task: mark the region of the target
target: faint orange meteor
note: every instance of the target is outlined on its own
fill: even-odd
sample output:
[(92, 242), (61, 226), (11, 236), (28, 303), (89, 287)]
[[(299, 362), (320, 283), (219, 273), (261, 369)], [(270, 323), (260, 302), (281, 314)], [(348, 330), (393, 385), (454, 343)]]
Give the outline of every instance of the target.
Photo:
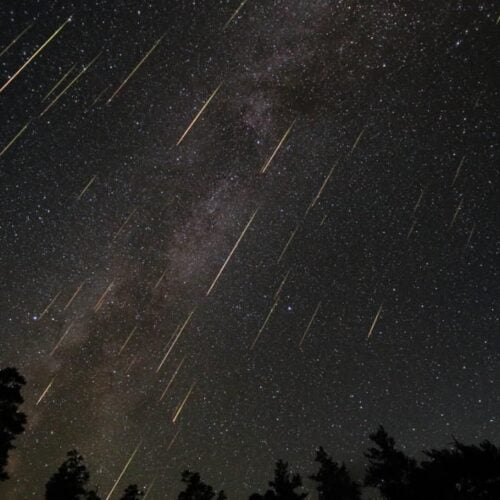
[(78, 287), (74, 293), (66, 304), (63, 310), (66, 310), (71, 304), (75, 299), (83, 287), (85, 283), (85, 279)]
[(217, 88), (214, 91), (203, 105), (189, 125), (176, 144), (178, 147), (188, 133), (199, 118), (206, 108), (210, 102), (217, 93), (221, 87), (223, 83), (222, 81)]
[(4, 147), (0, 153), (0, 157), (2, 157), (17, 140), (25, 131), (29, 125), (31, 121), (30, 119), (18, 132), (10, 142)]
[(288, 278), (291, 269), (289, 269), (284, 276), (276, 292), (275, 292), (274, 296), (275, 300), (280, 294)]
[(451, 186), (453, 187), (459, 175), (463, 164), (465, 160), (465, 156), (463, 156), (460, 162), (456, 171), (456, 173), (452, 182)]
[(125, 79), (118, 87), (107, 101), (108, 105), (112, 100), (120, 91), (146, 60), (156, 48), (166, 35), (164, 35), (155, 42), (151, 48), (133, 69), (128, 75)]
[(379, 308), (373, 321), (367, 336), (367, 339), (369, 339), (375, 327), (382, 310), (382, 304)]
[(248, 0), (243, 0), (239, 6), (234, 12), (225, 24), (222, 30), (223, 31), (225, 30), (232, 21), (238, 14), (240, 10), (241, 10)]
[(175, 423), (187, 401), (191, 393), (194, 388), (196, 383), (194, 381), (184, 399), (176, 411), (173, 417), (172, 422)]
[(278, 264), (281, 260), (292, 241), (300, 226), (300, 223), (299, 223), (292, 232), (283, 249), (277, 261)]
[(4, 84), (0, 89), (0, 93), (2, 93), (15, 79), (32, 61), (57, 35), (71, 19), (71, 17), (69, 17), (32, 55)]
[(251, 224), (257, 213), (259, 209), (258, 207), (252, 215), (235, 244), (222, 266), (212, 283), (210, 287), (206, 293), (206, 296), (208, 296), (214, 287), (225, 268), (229, 261)]
[(73, 70), (76, 66), (76, 64), (74, 64), (58, 81), (42, 99), (41, 102), (44, 102), (62, 83)]
[(319, 301), (317, 306), (309, 322), (301, 339), (299, 343), (299, 347), (301, 346), (314, 321), (315, 318), (319, 310), (321, 305), (321, 301)]
[(329, 173), (325, 179), (318, 192), (314, 199), (312, 201), (305, 213), (307, 216), (307, 214), (311, 208), (312, 209), (315, 205), (320, 197), (327, 184), (333, 173), (337, 165), (339, 160), (337, 160), (331, 169)]
[(70, 324), (65, 331), (59, 340), (50, 353), (49, 356), (52, 356), (60, 345), (71, 329), (73, 327), (74, 321), (70, 323)]
[(114, 281), (113, 279), (99, 299), (94, 307), (94, 312), (96, 312), (97, 313), (102, 306), (104, 302), (106, 297), (111, 290), (112, 286), (113, 288)]
[(167, 447), (166, 451), (168, 452), (175, 442), (181, 430), (181, 427), (179, 427), (179, 428), (175, 434)]
[(98, 175), (94, 175), (87, 184), (84, 188), (80, 193), (77, 198), (77, 200), (81, 200), (83, 196), (93, 183), (95, 180), (97, 176)]
[(253, 350), (254, 347), (261, 335), (261, 334), (265, 328), (272, 314), (276, 307), (279, 300), (279, 296), (274, 302), (265, 319), (254, 340), (251, 345), (250, 350)]
[(142, 443), (142, 439), (135, 449), (126, 463), (124, 467), (114, 484), (107, 496), (105, 500), (109, 500), (109, 499), (113, 493), (117, 486), (133, 459), (140, 447)]
[(0, 53), (0, 57), (9, 50), (9, 48), (13, 46), (34, 24), (34, 22), (33, 22), (11, 41)]
[(44, 398), (52, 385), (55, 379), (55, 376), (49, 383), (48, 385), (42, 393), (35, 405), (36, 406), (38, 406)]
[(176, 369), (173, 374), (167, 385), (162, 394), (159, 400), (161, 402), (165, 396), (168, 390), (171, 386), (178, 372), (182, 366), (184, 362), (185, 358), (185, 356), (184, 356)]
[(78, 81), (81, 77), (95, 62), (100, 56), (102, 52), (99, 52), (90, 62), (90, 63), (83, 67), (83, 68), (64, 88), (48, 105), (41, 113), (39, 116), (42, 116), (53, 107), (64, 94)]
[(61, 291), (59, 291), (54, 297), (41, 314), (38, 319), (41, 320), (44, 316), (49, 310), (50, 308), (55, 302), (61, 293)]
[(362, 130), (358, 136), (350, 152), (350, 154), (352, 154), (356, 148), (362, 137), (366, 128), (366, 127), (362, 129)]
[(119, 356), (126, 346), (134, 334), (137, 329), (137, 326), (134, 326), (130, 333), (120, 348), (118, 353), (117, 355)]
[(116, 239), (119, 235), (123, 229), (127, 224), (133, 216), (137, 210), (137, 208), (135, 208), (129, 215), (120, 227), (113, 237), (112, 241), (116, 240)]
[(295, 118), (284, 134), (273, 152), (269, 158), (261, 168), (260, 173), (263, 174), (267, 169), (277, 153), (282, 146), (293, 127), (296, 120)]

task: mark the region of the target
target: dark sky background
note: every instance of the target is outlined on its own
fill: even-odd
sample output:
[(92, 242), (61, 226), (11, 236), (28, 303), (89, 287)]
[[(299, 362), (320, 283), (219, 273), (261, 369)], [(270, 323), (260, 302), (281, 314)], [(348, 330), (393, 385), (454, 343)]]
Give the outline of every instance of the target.
[[(197, 469), (208, 482), (237, 500), (265, 487), (279, 456), (303, 474), (312, 473), (315, 448), (321, 443), (336, 460), (345, 460), (357, 478), (361, 475), (369, 435), (381, 422), (407, 452), (450, 443), (452, 435), (467, 442), (500, 441), (500, 344), (497, 302), (498, 212), (498, 9), (493, 1), (248, 0), (229, 23), (241, 0), (1, 1), (0, 10), (0, 71), (2, 86), (70, 16), (71, 20), (0, 93), (0, 268), (0, 366), (16, 365), (27, 380), (24, 396), (29, 425), (10, 461), (11, 480), (0, 486), (3, 499), (42, 498), (45, 483), (73, 446), (83, 454), (104, 499), (133, 452), (138, 449), (112, 498), (131, 481), (145, 487), (155, 480), (148, 499), (174, 498), (183, 468)], [(255, 211), (254, 217), (209, 295), (209, 288)], [(222, 85), (179, 145), (180, 137), (218, 85)], [(116, 95), (119, 86), (160, 38), (159, 43)], [(47, 94), (73, 66), (72, 71), (47, 98)], [(180, 336), (175, 331), (192, 313)]]

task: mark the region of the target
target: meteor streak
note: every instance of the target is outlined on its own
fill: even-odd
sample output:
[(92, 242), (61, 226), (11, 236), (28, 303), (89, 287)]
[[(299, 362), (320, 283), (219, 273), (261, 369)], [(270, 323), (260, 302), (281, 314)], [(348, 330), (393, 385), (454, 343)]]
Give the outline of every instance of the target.
[(151, 48), (145, 55), (128, 75), (122, 83), (121, 83), (108, 100), (107, 103), (109, 104), (112, 100), (120, 91), (126, 84), (129, 80), (146, 60), (156, 48), (163, 39), (165, 35), (164, 35), (155, 42)]
[(296, 120), (297, 119), (294, 119), (291, 124), (282, 137), (272, 154), (266, 162), (261, 168), (260, 173), (263, 174), (267, 169), (275, 156), (285, 141), (291, 130)]
[(60, 345), (71, 329), (73, 327), (74, 321), (67, 327), (67, 328), (60, 339), (59, 340), (50, 353), (49, 356), (52, 356)]
[(288, 277), (291, 270), (290, 268), (286, 273), (279, 286), (279, 287), (275, 293), (274, 296), (275, 300), (279, 296), (288, 278)]
[(350, 152), (350, 154), (352, 154), (357, 146), (363, 135), (366, 127), (360, 132), (360, 133), (357, 138)]
[(193, 382), (193, 383), (191, 386), (184, 399), (175, 413), (175, 414), (173, 417), (172, 422), (175, 423), (180, 414), (188, 399), (192, 391), (195, 386), (195, 382)]
[(459, 203), (453, 217), (451, 222), (450, 224), (450, 228), (452, 228), (455, 222), (459, 212), (461, 210), (463, 202), (463, 198), (462, 198)]
[(416, 224), (416, 220), (415, 218), (409, 230), (407, 236), (407, 238), (408, 240), (413, 232), (414, 228)]
[(474, 223), (469, 234), (466, 245), (466, 249), (469, 246), (474, 232), (475, 230), (475, 225)]
[(76, 64), (74, 64), (58, 81), (51, 89), (43, 98), (40, 102), (44, 102), (62, 83), (73, 70), (76, 66)]
[(126, 346), (134, 334), (137, 329), (137, 326), (134, 326), (130, 333), (127, 337), (125, 341), (120, 348), (118, 355), (119, 356)]
[(17, 36), (15, 37), (13, 41), (8, 44), (0, 53), (0, 57), (9, 50), (9, 48), (15, 44), (34, 24), (34, 21)]
[(277, 263), (279, 263), (284, 255), (287, 249), (291, 243), (300, 226), (300, 222), (292, 232), (280, 255), (277, 261)]
[(76, 290), (65, 306), (63, 310), (65, 310), (69, 307), (81, 290), (85, 283), (85, 279)]
[(158, 287), (165, 276), (167, 271), (167, 269), (166, 268), (158, 280), (153, 288), (154, 291), (157, 287)]
[(137, 211), (136, 207), (129, 215), (123, 223), (115, 234), (113, 238), (113, 241), (117, 240), (116, 239), (135, 213)]
[(33, 54), (4, 84), (0, 89), (0, 93), (2, 93), (15, 79), (32, 61), (57, 35), (71, 19), (71, 15), (43, 44), (33, 53)]
[(421, 189), (421, 191), (418, 199), (413, 209), (413, 215), (414, 215), (420, 205), (422, 199), (424, 194), (424, 189)]
[(168, 452), (175, 442), (181, 430), (181, 428), (179, 428), (176, 433), (173, 437), (168, 446), (166, 450)]
[(452, 182), (451, 186), (453, 187), (460, 173), (461, 169), (462, 166), (465, 160), (465, 156), (463, 156), (460, 162), (456, 171), (456, 173)]
[(113, 280), (106, 289), (99, 299), (94, 307), (94, 312), (96, 312), (97, 313), (102, 306), (104, 302), (106, 297), (110, 291), (114, 283), (114, 280)]
[(52, 385), (55, 379), (55, 376), (49, 383), (48, 385), (39, 398), (35, 405), (36, 406), (38, 406), (40, 403), (42, 401)]
[(248, 0), (243, 0), (239, 6), (234, 12), (227, 22), (226, 23), (223, 28), (222, 31), (224, 31), (235, 17), (237, 16), (239, 12), (243, 7)]
[(250, 350), (254, 350), (253, 349), (259, 338), (261, 334), (265, 328), (277, 304), (279, 300), (279, 296), (273, 304), (269, 312), (266, 317), (264, 322), (258, 332), (254, 340), (251, 345)]
[(45, 314), (49, 311), (50, 308), (55, 302), (59, 296), (61, 292), (62, 291), (59, 291), (47, 306), (41, 314), (38, 319), (41, 320)]
[(185, 358), (185, 355), (174, 372), (172, 376), (162, 394), (159, 400), (161, 402), (166, 394), (168, 390), (172, 384), (177, 374), (184, 362)]
[(116, 488), (119, 482), (129, 466), (140, 447), (142, 443), (142, 439), (135, 449), (127, 462), (124, 467), (114, 484), (107, 496), (105, 500), (109, 500), (109, 499)]
[(307, 214), (311, 208), (313, 208), (320, 197), (327, 184), (335, 169), (338, 163), (338, 159), (331, 169), (329, 173), (325, 179), (316, 196), (312, 201), (311, 203), (306, 211), (306, 216)]
[(0, 157), (2, 157), (8, 150), (17, 140), (25, 131), (29, 125), (31, 121), (30, 119), (20, 130), (8, 144), (4, 147), (0, 153)]
[(81, 192), (77, 198), (77, 200), (81, 200), (83, 196), (93, 183), (95, 180), (97, 176), (98, 175), (94, 175), (90, 180), (88, 183)]
[(299, 343), (299, 347), (301, 346), (315, 318), (319, 310), (321, 305), (321, 301), (319, 301), (317, 306), (309, 322), (301, 339)]
[(382, 310), (382, 304), (379, 308), (373, 321), (367, 336), (367, 339), (369, 339), (374, 329), (379, 317)]
[(144, 494), (143, 499), (143, 500), (147, 500), (146, 499), (151, 491), (153, 487), (156, 480), (156, 475), (152, 480), (150, 484), (148, 486)]
[(212, 283), (206, 294), (207, 297), (214, 287), (225, 268), (238, 246), (252, 222), (258, 212), (259, 208), (257, 208), (252, 215), (235, 244), (222, 266)]
[(223, 83), (222, 81), (219, 85), (210, 96), (196, 115), (187, 128), (178, 141), (176, 145), (179, 146), (180, 144), (193, 126), (199, 118), (206, 108), (215, 95), (216, 95)]

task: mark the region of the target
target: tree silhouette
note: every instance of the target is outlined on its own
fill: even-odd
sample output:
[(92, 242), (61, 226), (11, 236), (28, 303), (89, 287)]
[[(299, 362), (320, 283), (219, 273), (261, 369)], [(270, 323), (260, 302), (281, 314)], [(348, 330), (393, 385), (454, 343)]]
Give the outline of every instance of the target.
[(318, 493), (318, 500), (361, 500), (360, 486), (352, 480), (343, 462), (340, 468), (325, 451), (321, 446), (317, 451), (315, 461), (319, 463), (320, 467), (317, 473), (310, 476), (310, 479), (318, 483), (317, 487)]
[(144, 496), (143, 492), (139, 491), (138, 487), (136, 484), (132, 484), (126, 487), (123, 496), (119, 499), (122, 500), (139, 500)]
[(187, 470), (182, 473), (182, 482), (185, 483), (185, 491), (179, 493), (178, 500), (211, 500), (215, 498), (218, 500), (228, 500), (223, 490), (220, 491), (217, 495), (212, 487), (201, 481), (200, 475)]
[(67, 453), (67, 458), (61, 465), (58, 470), (49, 480), (46, 485), (46, 491), (45, 496), (46, 500), (100, 500), (95, 490), (88, 490), (87, 486), (90, 476), (86, 466), (83, 461), (83, 457), (76, 450), (72, 450)]
[(13, 442), (17, 435), (21, 434), (24, 430), (24, 426), (26, 422), (26, 417), (24, 413), (18, 411), (19, 407), (23, 402), (21, 394), (21, 388), (26, 384), (25, 380), (18, 372), (16, 368), (8, 367), (0, 371), (0, 481), (8, 480), (9, 476), (5, 470), (8, 462), (9, 451), (15, 448)]
[(307, 497), (307, 493), (299, 493), (294, 490), (302, 486), (302, 480), (299, 474), (291, 474), (288, 470), (288, 463), (279, 460), (276, 464), (274, 481), (270, 481), (269, 486), (274, 490), (267, 490), (264, 495), (256, 494), (251, 495), (250, 500), (302, 500)]
[(416, 463), (414, 459), (408, 457), (402, 452), (395, 449), (395, 442), (393, 438), (388, 435), (383, 426), (380, 425), (376, 433), (370, 434), (370, 438), (379, 448), (371, 447), (364, 455), (369, 459), (369, 463), (365, 478), (365, 486), (370, 486), (377, 487), (384, 498), (388, 500), (409, 500), (415, 497), (415, 493), (411, 487), (416, 469)]

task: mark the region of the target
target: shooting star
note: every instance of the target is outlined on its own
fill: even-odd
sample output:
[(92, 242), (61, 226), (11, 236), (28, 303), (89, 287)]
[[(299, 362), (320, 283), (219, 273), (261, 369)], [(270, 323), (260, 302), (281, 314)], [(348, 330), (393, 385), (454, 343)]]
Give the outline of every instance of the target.
[(4, 55), (25, 33), (34, 25), (34, 22), (33, 22), (26, 28), (8, 44), (0, 53), (0, 57)]
[(337, 165), (339, 160), (337, 160), (331, 169), (329, 173), (325, 179), (317, 194), (307, 209), (305, 213), (306, 216), (311, 208), (312, 209), (315, 205), (320, 197), (327, 184), (333, 173)]
[(83, 196), (87, 191), (96, 179), (97, 175), (94, 175), (87, 184), (84, 188), (80, 193), (77, 198), (77, 200), (81, 200)]
[(276, 147), (271, 155), (261, 168), (260, 171), (261, 174), (265, 173), (267, 169), (279, 150), (281, 148), (287, 137), (291, 131), (293, 126), (296, 121), (296, 119), (294, 119), (284, 134)]
[(114, 484), (107, 496), (105, 500), (109, 500), (109, 499), (113, 493), (117, 486), (133, 459), (140, 447), (142, 443), (142, 439), (135, 449), (126, 463), (124, 467)]
[(94, 312), (98, 312), (104, 303), (106, 297), (111, 290), (112, 289), (114, 283), (114, 279), (108, 286), (97, 302), (94, 307)]
[(358, 136), (350, 152), (350, 154), (352, 154), (356, 148), (362, 137), (366, 128), (366, 127), (362, 129), (362, 130)]
[(65, 331), (59, 340), (50, 353), (49, 356), (52, 356), (60, 345), (71, 329), (73, 327), (74, 321), (70, 323), (70, 324)]
[(469, 234), (466, 244), (466, 249), (469, 246), (474, 232), (475, 230), (475, 225), (474, 223)]
[(9, 143), (4, 147), (0, 153), (0, 159), (9, 149), (25, 131), (29, 125), (31, 121), (30, 119), (19, 131)]
[(167, 385), (162, 394), (159, 400), (161, 402), (165, 396), (168, 390), (171, 386), (176, 376), (183, 364), (185, 359), (185, 356), (184, 356), (176, 369), (173, 374)]
[(465, 160), (465, 156), (463, 156), (459, 164), (455, 174), (454, 178), (452, 182), (451, 187), (453, 187), (459, 175), (463, 164)]
[(61, 291), (59, 291), (50, 302), (41, 314), (38, 319), (39, 320), (41, 320), (47, 313), (51, 307), (55, 302), (61, 293)]
[(151, 48), (133, 69), (124, 80), (113, 93), (107, 102), (109, 104), (113, 99), (120, 91), (137, 71), (146, 60), (152, 53), (160, 43), (166, 35), (164, 35), (155, 42)]
[(120, 227), (113, 237), (112, 241), (115, 241), (116, 239), (124, 228), (126, 226), (137, 210), (137, 208), (135, 208), (129, 215)]
[(455, 222), (459, 212), (461, 210), (463, 203), (463, 197), (460, 201), (454, 214), (449, 227), (452, 228)]
[(251, 345), (250, 350), (254, 350), (253, 349), (262, 333), (266, 326), (270, 318), (278, 303), (279, 299), (279, 297), (277, 297), (269, 311), (265, 319), (254, 340)]
[(299, 223), (292, 232), (283, 249), (277, 261), (278, 264), (281, 260), (292, 241), (300, 226), (300, 223)]
[(373, 321), (367, 336), (367, 339), (369, 339), (375, 327), (382, 310), (382, 305), (381, 305), (378, 310)]
[(179, 146), (180, 144), (199, 118), (206, 108), (210, 102), (214, 97), (222, 86), (223, 82), (222, 81), (219, 85), (210, 96), (196, 115), (187, 128), (178, 141), (176, 145)]
[(153, 487), (156, 480), (156, 476), (154, 476), (151, 482), (148, 486), (146, 490), (142, 499), (142, 500), (146, 500)]
[(70, 306), (77, 296), (83, 287), (85, 283), (85, 279), (78, 287), (74, 293), (66, 304), (63, 310), (65, 310)]
[(222, 266), (212, 283), (207, 292), (206, 291), (206, 296), (208, 296), (216, 284), (218, 280), (228, 263), (238, 246), (255, 217), (259, 209), (258, 207), (252, 215), (235, 244)]
[(119, 356), (125, 348), (132, 337), (136, 331), (137, 330), (137, 326), (134, 326), (124, 342), (120, 348), (119, 351), (117, 355)]
[(165, 269), (160, 277), (153, 288), (154, 291), (160, 284), (164, 278), (167, 272), (167, 269)]
[(322, 219), (320, 223), (320, 228), (323, 225), (327, 218), (328, 214), (325, 214)]
[(175, 423), (185, 405), (188, 400), (191, 393), (194, 388), (196, 383), (194, 381), (184, 399), (176, 411), (173, 417), (172, 422), (173, 423)]
[(181, 427), (179, 427), (179, 428), (175, 434), (167, 447), (166, 451), (168, 452), (171, 448), (175, 442), (181, 430)]
[(413, 214), (414, 216), (418, 208), (419, 207), (424, 194), (424, 189), (421, 189), (421, 191), (418, 199), (413, 209)]
[(0, 89), (0, 93), (2, 93), (16, 78), (40, 53), (57, 35), (65, 26), (71, 19), (71, 16), (42, 44), (33, 54), (4, 84)]
[(55, 376), (49, 383), (48, 385), (42, 393), (35, 405), (36, 406), (38, 406), (44, 398), (52, 385), (55, 379)]
[(42, 99), (41, 102), (43, 102), (54, 93), (57, 88), (58, 88), (74, 69), (76, 66), (76, 64), (74, 64), (58, 81)]
[(243, 0), (239, 6), (234, 12), (225, 24), (222, 30), (223, 31), (227, 28), (232, 21), (238, 14), (240, 10), (241, 10), (248, 0)]
[(414, 219), (412, 224), (407, 234), (407, 239), (409, 239), (412, 234), (416, 224), (416, 219)]
[(289, 269), (284, 276), (276, 292), (275, 293), (273, 298), (278, 298), (287, 280), (290, 273), (291, 269)]
[(321, 306), (321, 300), (317, 305), (313, 313), (312, 317), (311, 317), (303, 335), (299, 343), (300, 348), (309, 331)]
[(98, 102), (105, 92), (109, 89), (110, 85), (108, 84), (96, 97), (89, 106), (86, 111), (88, 111)]

